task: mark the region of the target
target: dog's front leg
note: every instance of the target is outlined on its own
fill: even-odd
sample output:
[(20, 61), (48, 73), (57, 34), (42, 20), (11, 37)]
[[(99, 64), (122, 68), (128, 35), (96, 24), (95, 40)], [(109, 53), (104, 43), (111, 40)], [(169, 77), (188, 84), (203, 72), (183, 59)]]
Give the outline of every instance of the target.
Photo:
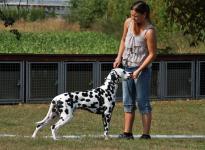
[(108, 140), (109, 138), (109, 127), (111, 119), (111, 114), (109, 113), (107, 114), (103, 114), (102, 117), (104, 128), (104, 136), (105, 140)]

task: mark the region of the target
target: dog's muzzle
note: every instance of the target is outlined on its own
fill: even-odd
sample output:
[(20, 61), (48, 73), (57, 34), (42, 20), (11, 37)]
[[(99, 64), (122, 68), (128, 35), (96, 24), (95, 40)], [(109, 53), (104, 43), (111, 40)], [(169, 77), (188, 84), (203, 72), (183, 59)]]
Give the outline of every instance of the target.
[(128, 79), (132, 78), (133, 74), (133, 72), (129, 72), (129, 76)]

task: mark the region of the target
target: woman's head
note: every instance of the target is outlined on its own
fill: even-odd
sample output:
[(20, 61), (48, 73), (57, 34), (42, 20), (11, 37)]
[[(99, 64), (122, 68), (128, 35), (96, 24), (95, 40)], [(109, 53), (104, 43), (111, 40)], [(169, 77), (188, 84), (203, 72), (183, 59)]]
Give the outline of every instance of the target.
[(148, 5), (143, 1), (136, 1), (131, 7), (131, 17), (135, 17), (134, 18), (137, 23), (142, 23), (146, 18), (149, 22), (150, 20), (150, 9)]

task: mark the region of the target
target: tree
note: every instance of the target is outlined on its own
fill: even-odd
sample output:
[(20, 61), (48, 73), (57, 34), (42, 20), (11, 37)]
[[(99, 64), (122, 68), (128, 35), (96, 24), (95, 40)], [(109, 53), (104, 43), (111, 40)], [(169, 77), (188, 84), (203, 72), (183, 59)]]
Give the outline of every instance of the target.
[(115, 37), (120, 38), (121, 38), (121, 36), (123, 29), (124, 22), (126, 19), (130, 14), (130, 7), (134, 0), (108, 0), (106, 13), (105, 14), (103, 18), (101, 20), (101, 24), (103, 27), (104, 32), (115, 35)]
[(80, 26), (84, 28), (89, 28), (94, 21), (95, 23), (95, 20), (101, 17), (105, 14), (107, 4), (107, 0), (70, 0), (71, 16), (73, 19), (71, 20), (77, 21), (75, 20), (79, 21)]
[(203, 0), (165, 0), (167, 5), (167, 13), (171, 20), (171, 22), (174, 22), (178, 24), (183, 32), (184, 35), (188, 35), (192, 37), (191, 41), (190, 42), (190, 46), (195, 46), (200, 42), (205, 42), (205, 1)]

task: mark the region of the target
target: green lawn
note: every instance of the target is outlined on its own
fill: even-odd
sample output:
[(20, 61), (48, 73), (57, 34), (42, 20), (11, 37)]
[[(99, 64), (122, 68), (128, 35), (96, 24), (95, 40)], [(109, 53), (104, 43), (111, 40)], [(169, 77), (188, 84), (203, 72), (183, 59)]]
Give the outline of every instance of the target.
[[(36, 149), (40, 150), (51, 149), (62, 149), (60, 150), (68, 149), (105, 150), (142, 149), (170, 150), (175, 149), (183, 150), (192, 149), (205, 149), (205, 139), (153, 139), (149, 141), (145, 141), (137, 139), (129, 141), (116, 139), (111, 139), (107, 142), (101, 138), (98, 139), (94, 138), (70, 139), (65, 139), (58, 141), (54, 141), (51, 139), (46, 139), (42, 137), (51, 135), (50, 126), (48, 126), (43, 130), (37, 134), (37, 139), (23, 138), (23, 136), (31, 136), (35, 127), (34, 123), (42, 119), (46, 115), (48, 108), (48, 104), (32, 104), (26, 105), (4, 105), (0, 106), (0, 134), (12, 134), (19, 135), (19, 137), (0, 137), (0, 150), (11, 149), (19, 150), (26, 149)], [(153, 108), (153, 115), (152, 130), (151, 134), (174, 134), (205, 135), (205, 100), (189, 101), (168, 101), (152, 102)], [(81, 110), (75, 112), (75, 116), (69, 125), (68, 123), (60, 129), (58, 134), (59, 136), (68, 135), (85, 135), (87, 134), (102, 135), (103, 131), (101, 120), (101, 116), (100, 116)], [(111, 124), (110, 134), (118, 134), (122, 132), (123, 126), (123, 111), (121, 103), (118, 103), (113, 113)], [(134, 134), (141, 134), (141, 123), (139, 114), (137, 112), (134, 129)]]

